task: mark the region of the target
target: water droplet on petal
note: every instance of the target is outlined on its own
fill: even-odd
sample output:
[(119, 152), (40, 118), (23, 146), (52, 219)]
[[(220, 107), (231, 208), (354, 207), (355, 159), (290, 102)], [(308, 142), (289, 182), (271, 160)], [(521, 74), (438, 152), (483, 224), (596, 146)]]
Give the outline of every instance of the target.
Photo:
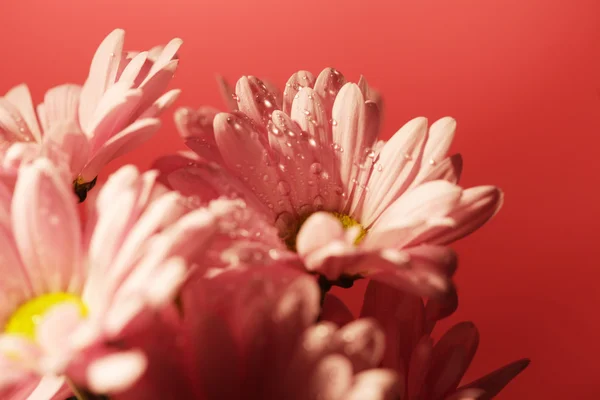
[(291, 192), (291, 188), (289, 183), (284, 181), (280, 181), (278, 184), (278, 190), (281, 195), (287, 196)]
[(409, 161), (412, 160), (412, 156), (410, 154), (406, 153), (405, 152), (404, 158)]
[(310, 167), (310, 172), (313, 174), (317, 175), (321, 173), (322, 171), (322, 165), (319, 163), (313, 163)]
[(266, 182), (269, 180), (269, 176), (266, 174), (264, 174), (263, 177), (263, 181)]
[(383, 168), (382, 164), (378, 164), (380, 163), (376, 164), (376, 170), (380, 172), (384, 169)]
[(429, 164), (433, 166), (434, 164), (435, 166), (436, 162), (434, 159), (430, 159), (429, 162)]
[(324, 201), (323, 197), (319, 196), (316, 196), (313, 201), (313, 206), (317, 209), (319, 210), (323, 208), (324, 202)]
[(334, 119), (332, 119), (331, 122), (332, 126), (337, 126), (338, 124), (338, 122)]

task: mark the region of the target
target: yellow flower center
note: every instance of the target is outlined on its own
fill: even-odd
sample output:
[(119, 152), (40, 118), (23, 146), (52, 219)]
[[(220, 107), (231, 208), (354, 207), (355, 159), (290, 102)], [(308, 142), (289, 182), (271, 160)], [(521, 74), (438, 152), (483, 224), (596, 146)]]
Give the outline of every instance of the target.
[[(355, 240), (353, 245), (358, 245), (364, 238), (368, 231), (355, 219), (348, 215), (336, 212), (329, 212), (333, 215), (340, 221), (345, 229), (350, 229), (355, 227), (359, 227), (360, 231)], [(296, 251), (296, 241), (298, 233), (304, 222), (308, 219), (309, 215), (305, 215), (298, 222), (294, 224), (286, 231), (284, 236), (284, 240), (288, 248), (292, 251)]]
[(37, 326), (42, 321), (44, 316), (49, 310), (58, 305), (66, 303), (72, 303), (78, 306), (81, 316), (83, 317), (87, 316), (88, 311), (86, 306), (79, 296), (69, 293), (58, 292), (43, 295), (32, 299), (23, 304), (14, 312), (5, 326), (4, 331), (5, 334), (11, 334), (23, 336), (30, 339), (35, 340)]
[(346, 230), (351, 228), (358, 227), (360, 228), (360, 232), (355, 239), (354, 244), (357, 245), (362, 241), (367, 233), (367, 230), (363, 227), (361, 223), (356, 220), (348, 215), (335, 212), (331, 213), (341, 222), (343, 226)]

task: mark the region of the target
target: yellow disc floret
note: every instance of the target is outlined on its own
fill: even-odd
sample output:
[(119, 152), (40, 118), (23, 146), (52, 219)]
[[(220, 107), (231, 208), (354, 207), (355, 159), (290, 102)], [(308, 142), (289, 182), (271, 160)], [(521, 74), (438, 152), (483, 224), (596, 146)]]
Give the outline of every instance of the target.
[(42, 321), (44, 315), (52, 308), (58, 305), (66, 303), (73, 303), (78, 307), (82, 317), (86, 316), (88, 311), (86, 306), (78, 295), (67, 293), (59, 292), (42, 295), (32, 299), (21, 305), (12, 315), (9, 319), (4, 329), (4, 333), (18, 335), (26, 337), (30, 339), (35, 339), (37, 325)]
[(367, 230), (357, 221), (353, 218), (345, 214), (335, 212), (331, 212), (342, 224), (345, 229), (349, 229), (357, 226), (360, 228), (360, 232), (355, 239), (354, 244), (357, 245), (360, 243), (367, 233)]

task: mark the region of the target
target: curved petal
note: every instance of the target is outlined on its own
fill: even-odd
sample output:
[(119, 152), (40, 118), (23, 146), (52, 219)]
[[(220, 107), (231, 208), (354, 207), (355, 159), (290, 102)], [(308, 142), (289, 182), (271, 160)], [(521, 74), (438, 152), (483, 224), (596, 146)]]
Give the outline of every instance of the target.
[(373, 170), (367, 186), (362, 215), (360, 219), (364, 226), (370, 226), (392, 202), (402, 195), (417, 174), (427, 130), (427, 120), (421, 117), (413, 119), (402, 127), (382, 148), (376, 166)]
[(115, 81), (123, 48), (125, 32), (121, 29), (114, 29), (103, 41), (98, 48), (92, 60), (88, 77), (82, 89), (79, 107), (79, 119), (85, 131), (91, 121), (94, 113), (104, 93)]
[(296, 95), (303, 87), (307, 87), (312, 88), (315, 82), (315, 78), (313, 74), (308, 71), (298, 71), (291, 76), (286, 83), (285, 88), (283, 94), (283, 102), (282, 111), (288, 115), (291, 115), (292, 108), (292, 104)]
[(42, 138), (41, 130), (35, 112), (31, 95), (28, 86), (24, 84), (19, 85), (14, 87), (7, 92), (4, 97), (14, 105), (18, 110), (21, 116), (25, 121), (35, 141), (41, 142)]
[(344, 396), (344, 400), (391, 400), (400, 399), (404, 392), (404, 388), (402, 382), (396, 374), (388, 370), (376, 369), (360, 372), (355, 376), (353, 385), (350, 389)]
[(31, 164), (22, 167), (16, 186), (12, 202), (12, 217), (15, 239), (35, 293), (39, 295), (43, 293), (66, 291), (80, 286), (84, 278), (83, 266), (81, 262), (81, 234), (76, 202), (70, 183), (63, 180), (58, 170), (46, 159), (38, 159)]
[(490, 400), (493, 398), (507, 385), (529, 365), (530, 361), (529, 359), (523, 359), (511, 363), (487, 375), (459, 388), (459, 390), (474, 389), (481, 389), (484, 393), (477, 399), (486, 400)]
[(122, 131), (111, 138), (104, 144), (88, 162), (81, 172), (81, 176), (86, 182), (94, 179), (98, 174), (104, 165), (123, 154), (142, 144), (147, 140), (157, 131), (160, 126), (160, 120), (156, 119), (143, 119), (135, 122)]

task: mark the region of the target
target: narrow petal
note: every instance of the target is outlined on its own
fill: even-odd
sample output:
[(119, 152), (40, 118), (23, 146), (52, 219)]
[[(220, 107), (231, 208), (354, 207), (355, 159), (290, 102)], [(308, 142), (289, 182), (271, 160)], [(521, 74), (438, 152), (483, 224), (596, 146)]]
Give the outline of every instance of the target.
[(459, 182), (463, 166), (463, 160), (461, 154), (455, 154), (438, 163), (419, 179), (414, 181), (410, 188), (415, 187), (423, 183), (438, 180), (444, 180), (456, 184)]
[(27, 400), (44, 400), (53, 399), (59, 394), (64, 391), (66, 384), (66, 380), (64, 376), (60, 376), (44, 375), (36, 387), (27, 398)]
[(456, 121), (450, 117), (445, 117), (436, 121), (431, 125), (421, 161), (421, 165), (415, 180), (419, 181), (426, 175), (440, 162), (445, 159), (450, 146), (453, 140), (456, 128)]
[(371, 228), (364, 245), (385, 247), (390, 246), (398, 247), (412, 241), (416, 237), (439, 226), (448, 224), (453, 227), (454, 221), (447, 218), (456, 207), (461, 198), (462, 192), (461, 188), (446, 181), (433, 181), (417, 187), (399, 198), (387, 208)]
[(499, 392), (528, 366), (531, 360), (523, 359), (511, 363), (477, 380), (459, 388), (459, 390), (463, 390), (471, 388), (474, 389), (480, 389), (485, 393), (477, 399), (490, 400), (496, 396)]
[(77, 113), (81, 90), (81, 86), (70, 84), (60, 85), (47, 91), (44, 98), (44, 105), (46, 125), (46, 130), (50, 130), (57, 124), (65, 124), (69, 123), (78, 126), (78, 117)]
[(255, 77), (251, 76), (245, 77), (238, 79), (236, 86), (236, 94), (239, 99), (239, 109), (260, 126), (265, 126), (270, 119), (273, 112), (281, 106), (277, 104), (275, 96), (269, 91), (262, 81)]
[(105, 91), (115, 82), (123, 47), (125, 32), (121, 29), (116, 29), (105, 38), (98, 48), (92, 60), (88, 77), (83, 87), (81, 94), (81, 100), (79, 106), (79, 117), (82, 126), (86, 129), (90, 123), (93, 115), (98, 104)]
[(234, 90), (224, 77), (217, 75), (217, 82), (223, 99), (229, 111), (234, 111), (238, 110), (238, 101), (239, 99), (236, 94)]
[(460, 199), (453, 211), (448, 214), (448, 218), (454, 221), (453, 225), (446, 228), (430, 232), (416, 238), (411, 241), (412, 245), (424, 242), (435, 244), (447, 244), (457, 240), (475, 231), (491, 219), (499, 210), (503, 203), (503, 194), (501, 190), (493, 186), (480, 186), (464, 190)]
[(421, 298), (404, 292), (382, 282), (371, 280), (367, 287), (361, 312), (361, 317), (371, 317), (376, 319), (384, 331), (386, 340), (386, 349), (382, 363), (384, 368), (391, 368), (404, 374), (408, 371), (408, 365), (412, 351), (424, 333), (424, 306)]
[(17, 107), (6, 99), (7, 98), (0, 97), (0, 144), (6, 143), (9, 144), (16, 142), (34, 142), (35, 139), (25, 120), (21, 115)]
[(473, 358), (477, 349), (479, 341), (479, 334), (475, 325), (469, 322), (464, 322), (456, 325), (449, 330), (439, 341), (434, 347), (432, 358), (432, 364), (426, 380), (429, 395), (433, 398), (443, 398), (451, 393), (456, 389)]
[(368, 189), (366, 193), (362, 217), (360, 219), (364, 226), (370, 226), (385, 209), (407, 189), (417, 173), (427, 129), (427, 120), (423, 118), (416, 118), (404, 125), (384, 146), (379, 154), (379, 158), (369, 180)]
[(184, 108), (180, 108), (175, 111), (174, 118), (175, 124), (180, 135), (188, 147), (202, 158), (222, 164), (223, 162), (220, 152), (215, 140), (213, 125), (214, 120), (219, 111), (210, 107), (202, 107), (196, 111), (188, 107)]
[(13, 198), (12, 208), (13, 212), (13, 226), (16, 242), (27, 271), (31, 279), (35, 293), (66, 291), (72, 285), (81, 284), (83, 273), (81, 262), (81, 233), (75, 198), (70, 183), (62, 180), (58, 170), (45, 159), (39, 159), (29, 165), (22, 167)]
[(80, 174), (85, 181), (89, 181), (93, 180), (104, 166), (109, 162), (123, 154), (134, 149), (146, 141), (157, 131), (160, 126), (160, 121), (157, 119), (144, 119), (135, 122), (119, 133), (114, 136), (104, 144), (88, 162)]
[(286, 83), (285, 88), (283, 95), (283, 106), (282, 111), (289, 115), (291, 114), (292, 106), (294, 99), (297, 94), (303, 87), (307, 87), (312, 88), (315, 82), (315, 78), (313, 74), (308, 71), (298, 71), (291, 76)]
[(268, 145), (263, 142), (262, 134), (255, 131), (249, 123), (233, 115), (222, 113), (216, 116), (214, 122), (215, 138), (227, 167), (238, 175), (249, 187), (255, 187), (254, 191), (257, 195), (275, 215), (285, 212), (294, 213), (293, 209), (287, 196), (289, 183), (281, 178), (275, 163), (271, 158), (267, 150)]
[(35, 141), (41, 142), (42, 138), (42, 134), (38, 122), (34, 108), (31, 94), (27, 85), (22, 84), (17, 86), (16, 86), (7, 92), (4, 97), (17, 108), (21, 116), (25, 121)]
[(181, 93), (181, 89), (174, 89), (165, 93), (161, 96), (147, 109), (140, 115), (139, 119), (150, 118), (154, 118), (159, 116), (168, 108), (175, 102)]
[(334, 102), (341, 88), (345, 85), (346, 81), (345, 77), (338, 71), (332, 68), (325, 68), (318, 76), (314, 85), (314, 91), (319, 95), (322, 100), (325, 111), (326, 110), (328, 118), (331, 118), (331, 111), (333, 108)]

